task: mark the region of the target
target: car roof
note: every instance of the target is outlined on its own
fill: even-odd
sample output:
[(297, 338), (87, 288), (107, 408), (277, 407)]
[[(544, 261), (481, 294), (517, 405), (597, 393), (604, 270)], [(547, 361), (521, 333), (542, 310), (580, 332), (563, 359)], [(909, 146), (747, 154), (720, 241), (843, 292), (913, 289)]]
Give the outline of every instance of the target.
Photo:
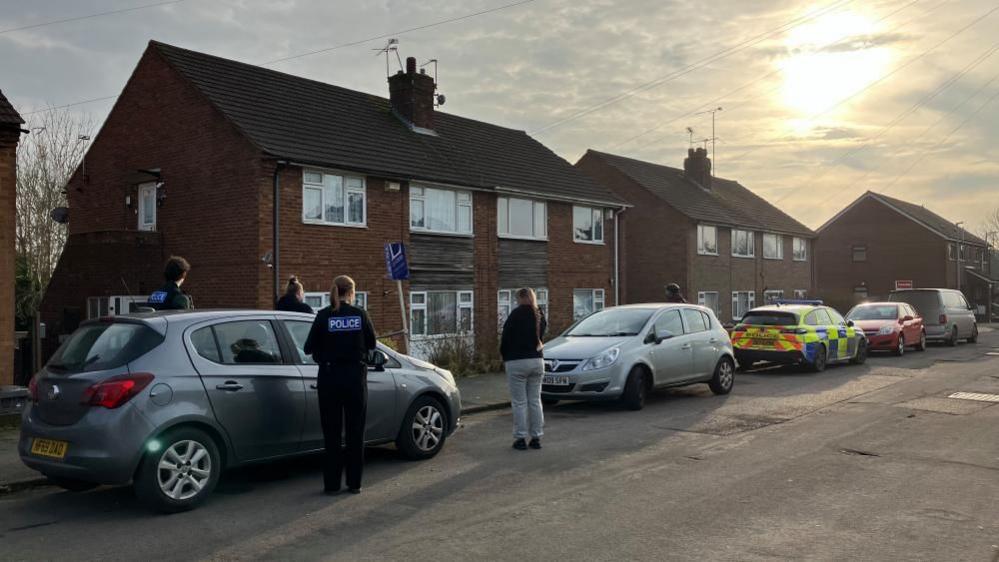
[(258, 309), (200, 309), (198, 310), (174, 310), (138, 313), (119, 315), (113, 318), (128, 320), (142, 320), (154, 322), (158, 320), (165, 320), (168, 324), (175, 323), (181, 323), (190, 324), (205, 320), (226, 319), (237, 319), (264, 315), (269, 316), (277, 316), (293, 318), (299, 318), (312, 321), (314, 314)]
[(788, 312), (801, 314), (809, 312), (818, 308), (827, 308), (819, 305), (787, 304), (789, 305), (767, 305), (751, 309), (749, 312), (767, 311), (774, 312)]
[(885, 301), (877, 301), (875, 302), (867, 302), (859, 303), (854, 307), (869, 306), (897, 306), (900, 304), (904, 304), (897, 301), (893, 302)]

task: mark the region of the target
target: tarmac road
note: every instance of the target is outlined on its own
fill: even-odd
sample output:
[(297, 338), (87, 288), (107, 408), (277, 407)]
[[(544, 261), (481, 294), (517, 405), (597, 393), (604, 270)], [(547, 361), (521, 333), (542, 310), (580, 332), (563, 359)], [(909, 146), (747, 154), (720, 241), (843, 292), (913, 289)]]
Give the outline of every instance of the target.
[(521, 452), (510, 449), (510, 413), (494, 412), (469, 416), (438, 458), (420, 463), (400, 461), (390, 449), (370, 449), (363, 494), (322, 497), (317, 459), (309, 458), (228, 472), (210, 502), (197, 511), (169, 516), (147, 514), (127, 488), (103, 488), (79, 495), (45, 488), (0, 497), (0, 559), (272, 559), (413, 560), (666, 559), (703, 560), (820, 559), (995, 560), (999, 557), (999, 409), (994, 403), (946, 398), (956, 390), (999, 394), (999, 355), (999, 332), (989, 332), (975, 345), (940, 348), (899, 358), (875, 356), (865, 366), (835, 366), (818, 375), (781, 369), (739, 374), (732, 395), (715, 398), (704, 385), (656, 393), (642, 412), (629, 412), (601, 404), (565, 404), (548, 409), (544, 450)]

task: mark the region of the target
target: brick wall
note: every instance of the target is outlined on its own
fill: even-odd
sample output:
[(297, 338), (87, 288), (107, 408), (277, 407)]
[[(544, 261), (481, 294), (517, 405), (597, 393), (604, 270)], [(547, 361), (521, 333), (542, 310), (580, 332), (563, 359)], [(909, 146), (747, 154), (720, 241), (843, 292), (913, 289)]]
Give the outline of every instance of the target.
[(480, 352), (490, 354), (498, 352), (498, 310), (497, 306), (498, 278), (498, 260), (497, 197), (494, 193), (477, 192), (473, 194), (473, 229), (475, 236), (474, 245), (475, 291), (474, 317), (477, 347)]
[[(854, 287), (865, 285), (871, 298), (884, 298), (894, 287), (894, 281), (899, 279), (912, 280), (916, 287), (954, 287), (955, 263), (947, 259), (947, 241), (932, 232), (872, 198), (866, 198), (822, 230), (816, 243), (817, 275), (818, 294), (831, 305), (845, 309), (855, 304)], [(854, 262), (852, 248), (856, 245), (867, 246), (867, 258), (865, 262)]]
[(14, 352), (15, 274), (15, 220), (16, 166), (16, 148), (19, 138), (19, 129), (0, 130), (0, 271), (4, 272), (0, 279), (0, 386), (13, 383), (14, 370), (13, 361)]

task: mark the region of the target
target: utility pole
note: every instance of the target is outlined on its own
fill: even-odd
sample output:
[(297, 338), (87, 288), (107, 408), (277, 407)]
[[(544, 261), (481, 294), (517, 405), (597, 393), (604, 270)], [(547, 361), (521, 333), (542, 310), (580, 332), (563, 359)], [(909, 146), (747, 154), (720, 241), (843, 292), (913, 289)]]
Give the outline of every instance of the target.
[(716, 169), (717, 165), (716, 158), (716, 131), (715, 127), (716, 119), (716, 113), (724, 109), (720, 106), (713, 109), (700, 112), (694, 115), (708, 114), (710, 112), (712, 120), (712, 131), (711, 136), (712, 146), (711, 157), (713, 165), (712, 166), (712, 176), (717, 177)]
[(964, 244), (964, 231), (963, 227), (964, 221), (956, 222), (956, 225), (960, 231), (960, 242), (957, 248), (956, 253), (957, 274), (956, 279), (956, 288), (959, 292), (961, 289), (961, 276), (962, 270), (961, 261), (961, 257)]

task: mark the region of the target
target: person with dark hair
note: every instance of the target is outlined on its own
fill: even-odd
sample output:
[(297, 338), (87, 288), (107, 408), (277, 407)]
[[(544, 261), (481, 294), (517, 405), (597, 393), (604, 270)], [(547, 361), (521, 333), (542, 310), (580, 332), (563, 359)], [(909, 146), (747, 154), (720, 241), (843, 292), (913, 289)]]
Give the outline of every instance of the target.
[[(530, 287), (517, 290), (516, 296), (519, 306), (510, 313), (503, 326), (500, 349), (509, 384), (514, 422), (514, 448), (520, 450), (541, 449), (544, 420), (541, 398), (541, 385), (544, 372), (543, 353), (543, 339), (548, 323), (537, 306), (535, 292)], [(529, 445), (526, 441), (529, 434), (531, 439)]]
[(308, 304), (304, 302), (304, 287), (295, 275), (289, 278), (285, 294), (276, 302), (276, 310), (280, 311), (299, 312), (312, 314), (314, 311)]
[(172, 256), (166, 261), (164, 272), (165, 284), (151, 294), (148, 300), (147, 305), (155, 310), (186, 310), (193, 309), (193, 300), (180, 289), (185, 280), (190, 269), (190, 265), (184, 258), (177, 256)]
[(667, 295), (666, 302), (671, 303), (685, 303), (687, 302), (682, 295), (680, 289), (679, 285), (675, 283), (671, 283), (666, 287)]
[[(331, 295), (331, 305), (318, 312), (304, 346), (305, 353), (311, 355), (319, 366), (317, 386), (321, 421), (325, 444), (324, 469), (324, 492), (329, 495), (339, 492), (345, 464), (347, 488), (353, 493), (360, 493), (362, 476), (367, 395), (367, 358), (376, 347), (376, 339), (373, 327), (365, 311), (351, 304), (355, 298), (355, 283), (349, 276), (341, 275), (334, 279)], [(341, 436), (345, 433), (346, 451), (342, 448)]]

